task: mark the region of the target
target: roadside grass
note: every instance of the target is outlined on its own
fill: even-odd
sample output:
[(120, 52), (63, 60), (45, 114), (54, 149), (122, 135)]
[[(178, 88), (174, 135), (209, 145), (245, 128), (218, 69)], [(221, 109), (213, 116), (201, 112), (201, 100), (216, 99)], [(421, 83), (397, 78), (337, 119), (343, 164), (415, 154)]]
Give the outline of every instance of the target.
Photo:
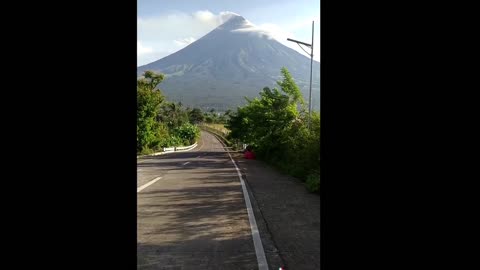
[(224, 136), (229, 135), (227, 134), (231, 131), (226, 128), (225, 128), (224, 124), (213, 124), (205, 123), (201, 125), (203, 125), (220, 132)]

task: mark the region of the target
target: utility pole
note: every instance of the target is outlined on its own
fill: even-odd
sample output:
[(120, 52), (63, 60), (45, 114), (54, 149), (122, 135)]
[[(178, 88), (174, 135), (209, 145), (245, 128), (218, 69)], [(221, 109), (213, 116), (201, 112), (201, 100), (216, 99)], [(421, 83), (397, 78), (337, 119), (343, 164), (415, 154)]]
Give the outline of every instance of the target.
[(311, 54), (310, 52), (311, 60), (310, 77), (310, 81), (309, 100), (309, 104), (308, 123), (308, 129), (310, 129), (311, 125), (311, 116), (312, 104), (311, 100), (312, 90), (312, 75), (313, 69), (312, 71), (313, 65), (313, 51), (314, 31), (314, 21), (312, 21), (312, 37), (311, 44), (306, 43), (288, 38), (286, 39), (289, 41), (295, 42), (296, 43), (308, 54), (300, 45), (303, 45), (311, 48)]

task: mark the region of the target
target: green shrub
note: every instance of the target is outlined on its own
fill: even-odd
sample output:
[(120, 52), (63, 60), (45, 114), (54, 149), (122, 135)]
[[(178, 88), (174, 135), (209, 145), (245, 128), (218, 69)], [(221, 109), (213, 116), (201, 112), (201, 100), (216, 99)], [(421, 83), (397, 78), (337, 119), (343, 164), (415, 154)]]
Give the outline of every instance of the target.
[(167, 145), (163, 147), (166, 147), (183, 146), (183, 139), (176, 135), (172, 135), (167, 139), (166, 144)]
[(314, 172), (310, 174), (309, 174), (306, 181), (306, 188), (311, 192), (319, 192), (320, 182), (320, 176), (319, 172)]
[(160, 90), (156, 90), (155, 88), (164, 78), (164, 74), (157, 74), (147, 70), (144, 74), (144, 78), (137, 80), (137, 152), (143, 152), (155, 145), (156, 143), (158, 132), (158, 122), (155, 120), (161, 103), (164, 101), (164, 97)]
[(144, 146), (141, 151), (140, 154), (143, 155), (148, 155), (153, 153), (154, 152), (153, 150), (149, 148)]
[(198, 127), (189, 123), (184, 123), (183, 125), (175, 129), (174, 132), (175, 136), (176, 136), (181, 139), (181, 143), (186, 145), (190, 145), (193, 144), (200, 135), (200, 131)]
[(233, 141), (240, 141), (252, 146), (257, 158), (271, 164), (282, 172), (289, 174), (305, 182), (308, 189), (316, 193), (319, 189), (320, 127), (320, 116), (318, 112), (312, 112), (310, 128), (308, 124), (309, 116), (300, 91), (287, 69), (282, 68), (283, 81), (276, 82), (280, 89), (266, 87), (260, 92), (258, 97), (247, 99), (247, 104), (238, 108), (236, 112), (230, 114), (226, 126), (230, 131), (227, 138)]
[(164, 147), (168, 147), (168, 141), (170, 136), (169, 133), (168, 128), (165, 124), (161, 123), (158, 123), (156, 127), (156, 136), (154, 141), (150, 146), (150, 148), (156, 151), (160, 150)]

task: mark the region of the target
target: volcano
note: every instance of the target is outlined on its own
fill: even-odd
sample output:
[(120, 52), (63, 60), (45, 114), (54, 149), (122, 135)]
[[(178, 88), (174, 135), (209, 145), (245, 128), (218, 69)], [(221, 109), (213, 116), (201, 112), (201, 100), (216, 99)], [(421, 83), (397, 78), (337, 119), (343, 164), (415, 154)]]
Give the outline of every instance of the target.
[[(256, 97), (264, 87), (277, 87), (276, 81), (281, 80), (281, 68), (286, 67), (292, 75), (301, 90), (306, 101), (308, 100), (310, 73), (310, 58), (305, 56), (275, 40), (269, 33), (260, 30), (240, 15), (232, 15), (225, 22), (204, 36), (180, 50), (156, 61), (137, 68), (137, 75), (140, 76), (147, 70), (164, 73), (167, 78), (158, 86), (170, 101), (181, 101), (185, 106), (198, 107), (207, 110), (213, 108), (218, 111), (233, 109), (246, 103), (244, 97)], [(312, 108), (318, 111), (320, 95), (320, 62), (313, 61), (312, 95)]]

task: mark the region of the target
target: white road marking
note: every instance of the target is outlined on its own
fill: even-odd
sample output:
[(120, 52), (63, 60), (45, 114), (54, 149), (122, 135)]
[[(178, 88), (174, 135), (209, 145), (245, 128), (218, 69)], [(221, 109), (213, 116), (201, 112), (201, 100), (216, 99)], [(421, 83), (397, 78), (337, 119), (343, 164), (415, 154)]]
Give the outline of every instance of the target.
[(201, 157), (199, 156), (195, 157), (197, 158)]
[(226, 151), (236, 169), (238, 176), (240, 180), (245, 201), (248, 215), (251, 228), (254, 245), (258, 264), (259, 270), (268, 270), (268, 266), (265, 255), (262, 243), (260, 237), (259, 232), (254, 215), (251, 203), (249, 197), (247, 189), (239, 169), (229, 152)]
[(186, 165), (191, 162), (186, 162), (182, 165)]
[(156, 177), (156, 178), (145, 184), (140, 187), (137, 188), (137, 193), (141, 191), (147, 187), (151, 185), (161, 179), (163, 177)]

